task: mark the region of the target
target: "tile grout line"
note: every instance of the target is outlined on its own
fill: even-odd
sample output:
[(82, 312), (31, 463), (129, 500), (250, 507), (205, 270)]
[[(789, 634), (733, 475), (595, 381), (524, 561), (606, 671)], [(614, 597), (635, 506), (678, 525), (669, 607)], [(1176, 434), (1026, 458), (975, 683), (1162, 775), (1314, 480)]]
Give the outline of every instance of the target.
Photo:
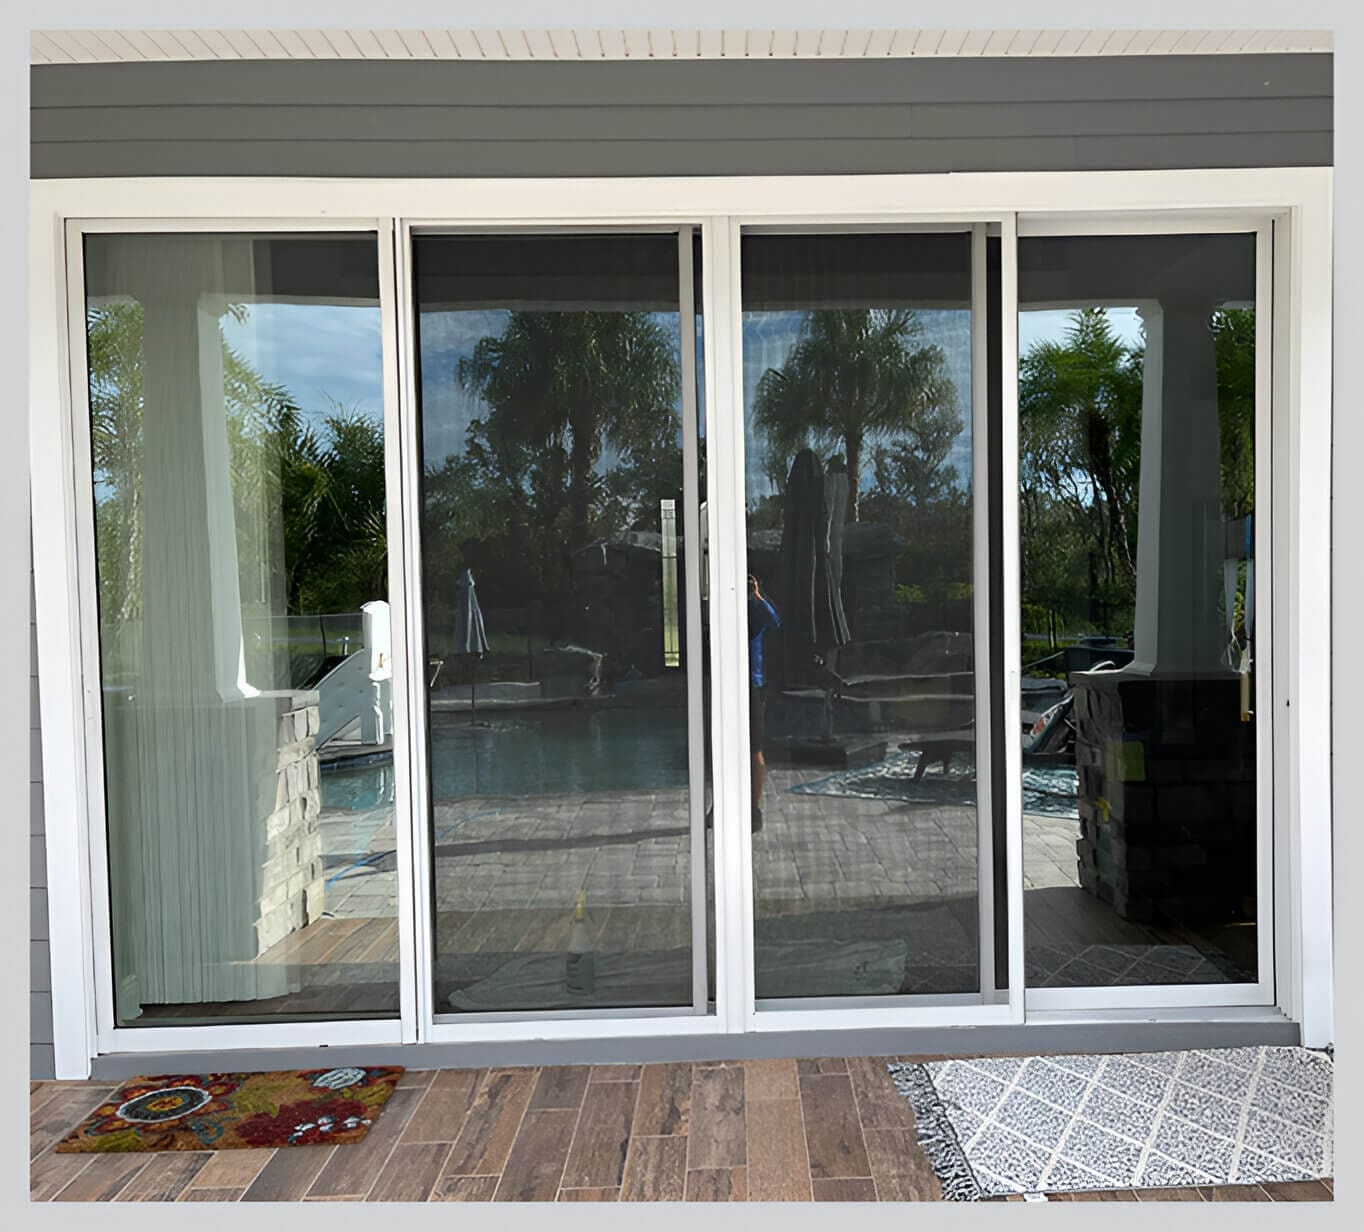
[[(515, 1133), (513, 1135), (508, 1150), (498, 1174), (498, 1181), (490, 1201), (496, 1201), (505, 1177), (506, 1167), (516, 1147), (530, 1111), (535, 1091), (543, 1071), (543, 1067), (535, 1067), (533, 1081)], [(556, 1198), (558, 1189), (562, 1186), (556, 1186)], [(567, 1161), (567, 1155), (565, 1155), (565, 1168)], [(562, 1182), (562, 1169), (560, 1178)]]
[[(370, 1195), (378, 1184), (385, 1170), (402, 1140), (403, 1135), (415, 1116), (422, 1101), (420, 1098), (417, 1103), (412, 1109), (408, 1120), (397, 1132), (389, 1151), (385, 1156), (383, 1161), (376, 1170), (375, 1177), (371, 1184), (362, 1196), (363, 1200), (368, 1201)], [(369, 1132), (375, 1132), (372, 1124)], [(316, 1176), (321, 1176), (321, 1168)], [(330, 1156), (326, 1163), (332, 1162)], [(338, 1148), (332, 1147), (333, 1152)]]
[(422, 1198), (416, 1200), (424, 1203), (429, 1202), (444, 1173), (445, 1166), (453, 1153), (454, 1141), (447, 1144), (438, 1144), (446, 1147), (441, 1159), (440, 1164), (436, 1171), (430, 1187)]
[[(274, 1157), (277, 1152), (278, 1148), (268, 1148), (268, 1154), (254, 1174), (243, 1184), (233, 1188), (240, 1188), (243, 1193), (255, 1182)], [(198, 1188), (217, 1188), (197, 1185), (198, 1178), (223, 1151), (217, 1149), (211, 1153), (210, 1159), (195, 1176), (187, 1187), (186, 1192)]]
[(565, 1154), (564, 1167), (561, 1172), (559, 1185), (556, 1190), (556, 1202), (560, 1199), (560, 1195), (564, 1192), (563, 1180), (566, 1173), (567, 1164), (572, 1155), (572, 1151), (576, 1141), (589, 1088), (591, 1084), (591, 1069), (589, 1065), (587, 1076), (576, 1112), (574, 1129), (570, 1137), (568, 1149)]
[[(880, 1191), (872, 1168), (866, 1136), (867, 1128), (864, 1122), (861, 1101), (858, 1093), (857, 1084), (851, 1082), (851, 1069), (848, 1073), (859, 1129), (863, 1142), (863, 1148), (868, 1160), (868, 1170), (873, 1173), (870, 1177), (877, 1203), (881, 1201)], [(813, 1199), (813, 1178), (811, 1178), (811, 1191)], [(807, 1171), (808, 1169), (808, 1142), (807, 1144)], [(843, 1058), (846, 1065), (848, 1058)], [(803, 1121), (803, 1107), (802, 1109), (802, 1123)]]
[[(487, 1069), (478, 1070), (480, 1076), (472, 1089), (464, 1111), (459, 1120), (459, 1125), (452, 1135), (450, 1143), (453, 1152), (453, 1147), (458, 1141), (468, 1123), (468, 1119), (472, 1110), (478, 1094), (483, 1088), (491, 1071)], [(413, 1112), (413, 1120), (420, 1110), (422, 1100)], [(430, 1089), (434, 1092), (434, 1078)], [(437, 1177), (438, 1185), (442, 1177)], [(404, 1126), (404, 1134), (408, 1127)], [(497, 1175), (500, 1181), (500, 1173)], [(449, 1155), (446, 1160), (448, 1164)]]
[[(696, 1083), (697, 1065), (693, 1062), (690, 1067), (691, 1078), (688, 1093), (688, 1118), (686, 1138), (687, 1142), (684, 1160), (684, 1196), (686, 1187), (686, 1178), (692, 1170), (691, 1163), (691, 1145), (693, 1138), (692, 1132), (694, 1128), (694, 1116), (696, 1109)], [(747, 1156), (747, 1123), (745, 1123), (745, 1150)]]
[[(619, 1189), (623, 1195), (630, 1162), (635, 1149), (635, 1145), (638, 1135), (634, 1132), (638, 1122), (640, 1104), (642, 1097), (644, 1068), (642, 1064), (639, 1068), (639, 1075), (635, 1102), (632, 1108), (629, 1133), (627, 1138), (625, 1155), (622, 1161)], [(685, 1167), (684, 1169), (683, 1183), (685, 1192)], [(567, 1156), (565, 1156), (564, 1170), (566, 1170)], [(589, 1086), (591, 1083), (591, 1076), (589, 1071)]]
[[(46, 1201), (51, 1202), (57, 1200), (61, 1194), (87, 1170), (98, 1156), (92, 1153), (89, 1159), (87, 1159), (70, 1179), (49, 1197)], [(36, 1158), (30, 1162), (30, 1195), (32, 1190), (31, 1174), (32, 1170), (32, 1164), (37, 1162)], [(38, 1158), (42, 1158), (41, 1154)]]

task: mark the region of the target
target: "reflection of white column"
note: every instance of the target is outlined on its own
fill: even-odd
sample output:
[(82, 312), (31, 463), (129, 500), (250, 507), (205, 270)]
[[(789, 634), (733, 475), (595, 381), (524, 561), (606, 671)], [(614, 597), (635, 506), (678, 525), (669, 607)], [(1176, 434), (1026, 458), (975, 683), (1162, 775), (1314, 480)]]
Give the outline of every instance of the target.
[(361, 742), (368, 744), (379, 744), (388, 738), (392, 730), (392, 687), (390, 607), (386, 601), (377, 600), (365, 603), (361, 608), (363, 637), (369, 660), (369, 676), (373, 691), (373, 706), (371, 712), (361, 714)]
[[(131, 1017), (141, 1003), (193, 1003), (279, 996), (287, 991), (287, 966), (258, 964), (258, 922), (289, 890), (266, 884), (264, 869), (285, 837), (269, 833), (269, 820), (282, 806), (307, 808), (310, 737), (295, 730), (294, 699), (263, 698), (245, 687), (236, 515), (216, 296), (203, 292), (225, 285), (222, 246), (200, 237), (156, 237), (126, 242), (109, 277), (142, 304), (142, 525), (140, 669), (136, 687), (125, 700), (110, 699), (104, 713), (110, 746), (111, 881), (120, 974), (120, 1012)], [(249, 240), (226, 255), (249, 260)], [(238, 271), (230, 285), (244, 285), (247, 271)]]
[(1219, 621), (1218, 596), (1222, 559), (1221, 474), (1215, 343), (1210, 324), (1212, 303), (1165, 301), (1138, 309), (1146, 328), (1142, 415), (1134, 658), (1129, 673), (1206, 673), (1220, 670), (1223, 636)]
[(226, 408), (224, 363), (220, 319), (228, 304), (222, 295), (207, 295), (198, 301), (198, 377), (203, 440), (204, 486), (214, 674), (220, 696), (225, 700), (254, 696), (259, 692), (247, 682), (235, 508), (232, 486), (233, 471)]

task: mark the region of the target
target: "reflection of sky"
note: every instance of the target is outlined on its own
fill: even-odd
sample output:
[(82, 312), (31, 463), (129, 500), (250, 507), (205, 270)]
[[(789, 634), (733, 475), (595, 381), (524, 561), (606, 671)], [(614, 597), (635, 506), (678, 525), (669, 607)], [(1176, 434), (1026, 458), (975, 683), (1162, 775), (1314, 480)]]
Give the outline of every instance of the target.
[[(456, 373), (460, 360), (470, 357), (481, 339), (502, 334), (511, 316), (509, 309), (425, 311), (419, 317), (421, 400), (424, 467), (439, 469), (448, 457), (462, 455), (466, 447), (468, 426), (473, 419), (486, 415), (488, 409), (483, 400), (463, 388)], [(648, 315), (665, 330), (674, 347), (674, 359), (679, 362), (678, 313), (653, 313)], [(608, 471), (616, 460), (609, 450), (604, 449), (597, 470)]]
[(423, 461), (425, 466), (439, 468), (447, 457), (464, 453), (468, 424), (487, 411), (481, 399), (465, 390), (456, 376), (459, 360), (470, 357), (476, 345), (483, 337), (501, 335), (510, 317), (508, 310), (465, 310), (419, 313), (419, 332)]
[(286, 386), (307, 418), (320, 428), (323, 420), (335, 411), (334, 403), (377, 420), (382, 418), (383, 406), (380, 307), (260, 302), (251, 304), (244, 324), (225, 316), (222, 320), (225, 339), (267, 382)]
[[(380, 418), (383, 404), (380, 317), (378, 306), (252, 303), (245, 323), (222, 319), (227, 342), (270, 382), (286, 386), (306, 416), (319, 424), (337, 404)], [(420, 331), (424, 454), (428, 465), (463, 451), (468, 423), (485, 409), (479, 399), (462, 389), (454, 374), (459, 359), (468, 356), (481, 338), (501, 333), (510, 314), (503, 309), (420, 314)], [(970, 473), (970, 318), (967, 310), (917, 310), (923, 342), (943, 347), (964, 424), (949, 460), (965, 483)], [(744, 402), (750, 409), (758, 380), (769, 367), (781, 367), (796, 342), (803, 314), (799, 312), (744, 313)], [(1020, 355), (1040, 341), (1063, 342), (1073, 313), (1069, 309), (1023, 310), (1019, 314)], [(1105, 310), (1119, 337), (1130, 347), (1141, 344), (1141, 322), (1134, 307)], [(768, 490), (760, 441), (755, 441), (750, 424), (747, 439), (748, 489), (752, 495)], [(675, 329), (675, 314), (658, 315), (671, 334)]]
[[(1042, 342), (1061, 343), (1065, 341), (1075, 309), (1046, 309), (1032, 310), (1021, 308), (1019, 314), (1019, 356), (1025, 355), (1032, 346)], [(1104, 310), (1109, 321), (1120, 340), (1129, 348), (1142, 345), (1142, 322), (1135, 308), (1110, 307)]]
[[(799, 311), (743, 313), (743, 367), (745, 414), (746, 490), (751, 501), (775, 490), (765, 470), (765, 444), (756, 436), (751, 417), (758, 383), (768, 369), (781, 368), (797, 343), (806, 313)], [(957, 411), (963, 425), (949, 452), (947, 464), (956, 467), (958, 484), (969, 489), (971, 474), (971, 330), (969, 309), (917, 309), (913, 312), (921, 328), (915, 346), (935, 345), (943, 349), (947, 373), (957, 390)], [(864, 448), (861, 485), (864, 491), (871, 486), (874, 476), (872, 462), (877, 441), (869, 441)]]

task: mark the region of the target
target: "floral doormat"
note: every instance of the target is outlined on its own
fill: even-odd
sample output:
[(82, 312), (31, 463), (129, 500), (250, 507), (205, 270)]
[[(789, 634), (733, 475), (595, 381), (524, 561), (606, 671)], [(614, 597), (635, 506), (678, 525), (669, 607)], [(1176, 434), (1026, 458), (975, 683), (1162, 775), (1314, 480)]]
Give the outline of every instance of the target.
[(322, 1070), (139, 1077), (126, 1084), (55, 1147), (57, 1152), (122, 1152), (204, 1150), (346, 1144), (363, 1139), (396, 1086), (404, 1067), (342, 1067)]
[(1296, 1047), (1265, 1046), (1133, 1054), (968, 1058), (922, 1064), (891, 1063), (892, 1080), (914, 1108), (918, 1136), (948, 1200), (970, 1200), (1014, 1194), (1241, 1184), (1318, 1179), (1333, 1176), (1332, 1059), (1328, 1054)]

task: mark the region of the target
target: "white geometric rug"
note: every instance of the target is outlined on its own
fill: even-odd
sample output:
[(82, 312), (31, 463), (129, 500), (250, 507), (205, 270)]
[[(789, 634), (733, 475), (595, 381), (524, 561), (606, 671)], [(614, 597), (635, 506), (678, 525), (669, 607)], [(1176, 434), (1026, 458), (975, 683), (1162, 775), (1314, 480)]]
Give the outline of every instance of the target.
[(919, 1137), (949, 1200), (977, 1200), (1006, 1194), (1254, 1183), (1325, 1178), (1333, 1175), (1332, 1061), (1328, 1054), (1295, 1047), (1245, 1047), (1156, 1053), (967, 1059), (888, 1066), (896, 1085), (914, 1107)]

